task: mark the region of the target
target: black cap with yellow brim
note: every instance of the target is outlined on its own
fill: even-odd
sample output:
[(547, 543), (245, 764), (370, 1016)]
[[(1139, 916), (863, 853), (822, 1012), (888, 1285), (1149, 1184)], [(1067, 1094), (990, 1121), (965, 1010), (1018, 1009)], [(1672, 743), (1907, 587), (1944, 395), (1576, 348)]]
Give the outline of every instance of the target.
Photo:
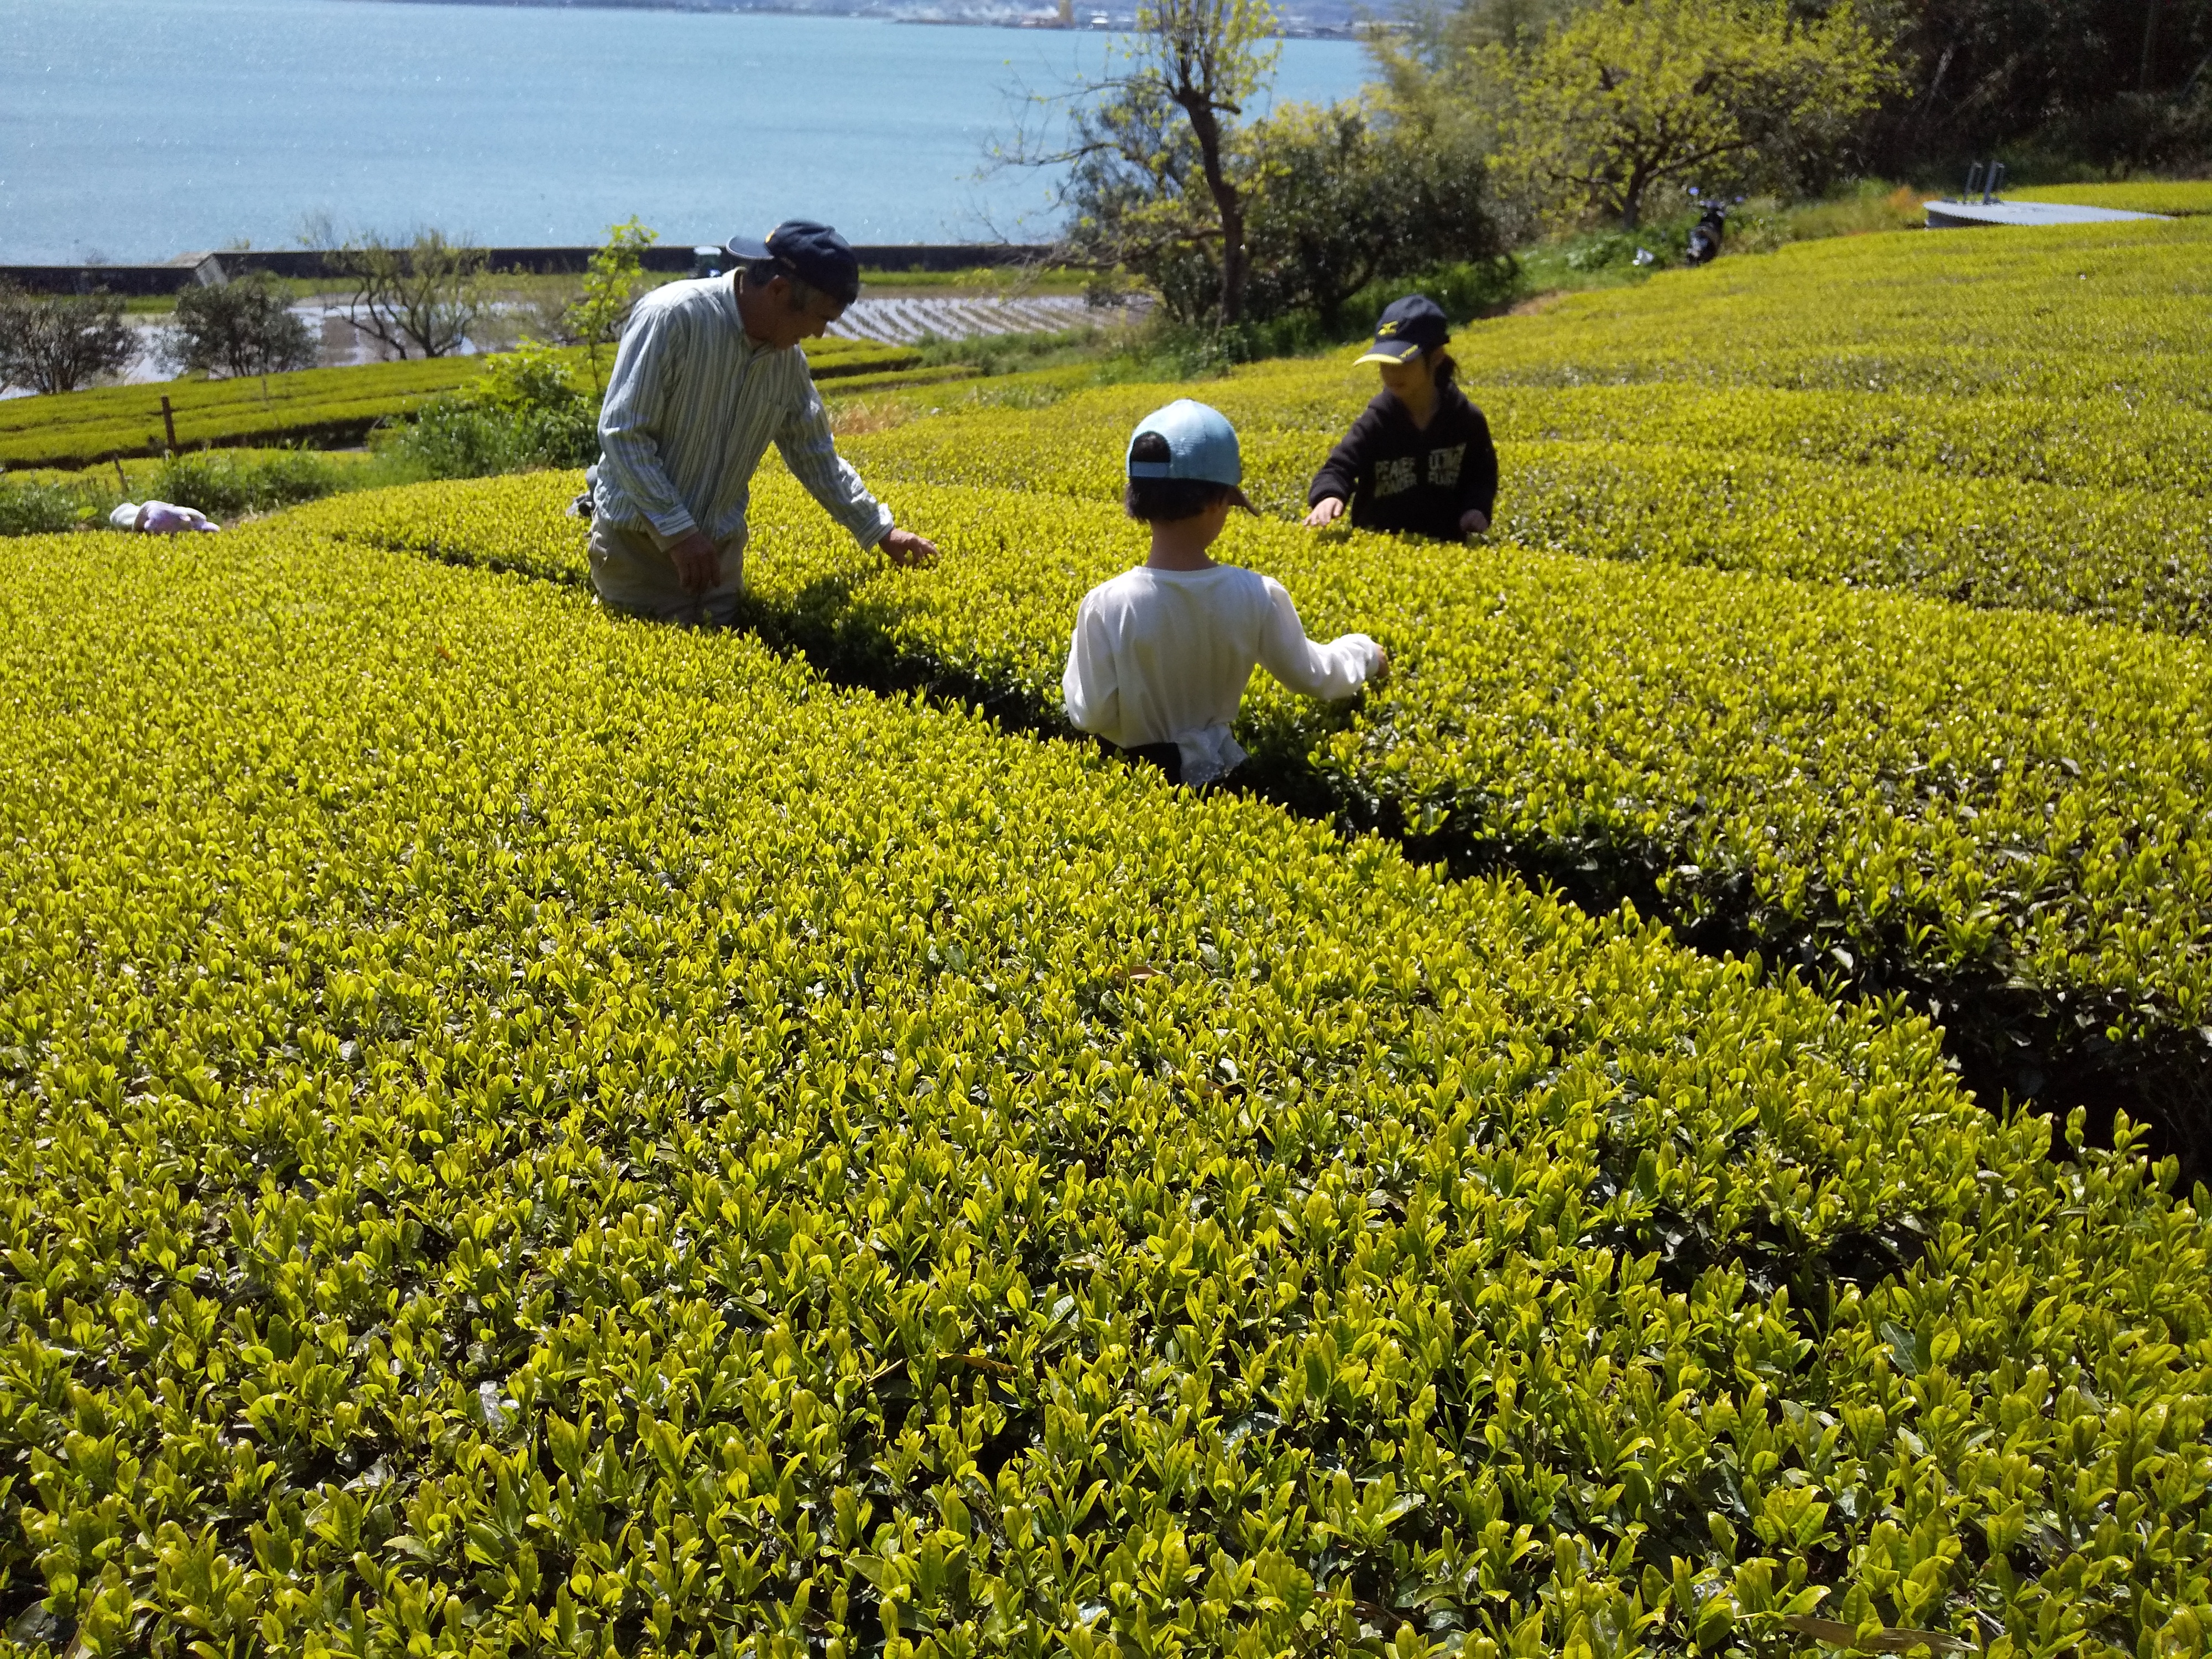
[(1358, 364), (1373, 363), (1402, 364), (1419, 357), (1425, 349), (1419, 343), (1407, 339), (1384, 341), (1377, 339), (1355, 362)]
[(1449, 341), (1449, 321), (1442, 308), (1425, 295), (1416, 295), (1401, 298), (1385, 308), (1378, 320), (1372, 345), (1357, 362), (1403, 364), (1412, 361), (1425, 350), (1443, 346)]

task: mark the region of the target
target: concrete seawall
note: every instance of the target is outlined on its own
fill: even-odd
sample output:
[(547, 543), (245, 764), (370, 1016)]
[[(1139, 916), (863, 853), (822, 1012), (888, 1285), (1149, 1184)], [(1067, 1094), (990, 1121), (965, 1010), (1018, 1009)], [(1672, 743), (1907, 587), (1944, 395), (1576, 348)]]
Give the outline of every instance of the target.
[[(337, 252), (324, 250), (246, 250), (185, 254), (155, 264), (0, 265), (0, 280), (35, 293), (90, 292), (98, 288), (128, 297), (171, 295), (194, 283), (212, 283), (246, 270), (261, 270), (282, 277), (339, 280)], [(1052, 252), (1048, 245), (977, 244), (855, 245), (863, 266), (879, 271), (939, 271), (1040, 263)], [(485, 248), (487, 268), (492, 271), (536, 274), (581, 274), (597, 249), (589, 246)], [(670, 243), (642, 250), (643, 267), (657, 272), (688, 272), (696, 263), (693, 245)]]

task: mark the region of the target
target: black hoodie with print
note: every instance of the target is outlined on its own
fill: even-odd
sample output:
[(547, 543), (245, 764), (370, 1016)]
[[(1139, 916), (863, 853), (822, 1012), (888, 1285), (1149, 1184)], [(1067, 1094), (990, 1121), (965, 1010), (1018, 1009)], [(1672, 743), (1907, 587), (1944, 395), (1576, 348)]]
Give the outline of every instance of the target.
[(1387, 389), (1376, 395), (1332, 453), (1309, 489), (1309, 507), (1330, 495), (1347, 501), (1353, 526), (1386, 532), (1408, 532), (1449, 541), (1461, 538), (1460, 519), (1470, 508), (1492, 515), (1498, 477), (1498, 462), (1484, 415), (1454, 385), (1439, 388), (1437, 410), (1427, 428), (1416, 428), (1402, 401)]

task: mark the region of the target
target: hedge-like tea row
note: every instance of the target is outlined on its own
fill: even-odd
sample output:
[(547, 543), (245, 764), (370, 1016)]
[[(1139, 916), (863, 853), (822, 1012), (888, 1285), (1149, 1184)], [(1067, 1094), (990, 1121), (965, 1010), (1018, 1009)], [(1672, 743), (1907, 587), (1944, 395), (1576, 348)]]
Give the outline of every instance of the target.
[(825, 382), (825, 396), (842, 396), (867, 392), (908, 387), (923, 387), (978, 378), (982, 372), (973, 365), (957, 363), (887, 369), (880, 372), (871, 368), (840, 369), (838, 377), (816, 376)]
[[(258, 379), (181, 380), (153, 386), (134, 385), (0, 402), (0, 465), (13, 468), (88, 466), (116, 458), (160, 453), (170, 445), (160, 408), (164, 395), (171, 401), (177, 447), (228, 447), (250, 441), (356, 437), (378, 422), (413, 412), (431, 398), (466, 386), (490, 360), (483, 356), (461, 356), (303, 371)], [(920, 361), (918, 352), (869, 342), (827, 339), (809, 343), (807, 352), (821, 379), (905, 370)]]
[(2171, 633), (2198, 635), (2212, 625), (2212, 499), (2188, 494), (2073, 489), (1994, 480), (1839, 469), (1833, 463), (1621, 444), (1522, 443), (1503, 447), (1515, 488), (1498, 514), (1497, 532), (1523, 544), (1600, 557), (1710, 566), (1823, 583), (1899, 590), (1977, 607), (2041, 610)]
[(2124, 210), (2184, 216), (2212, 214), (2212, 181), (2141, 180), (2115, 184), (2077, 184), (2006, 189), (2005, 199), (2057, 202), (2112, 208)]
[(1195, 801), (1070, 747), (1003, 738), (975, 720), (832, 690), (744, 640), (608, 623), (572, 593), (337, 546), (294, 527), (191, 543), (27, 541), (0, 604), (0, 1571), (32, 1651), (891, 1654), (1773, 1651), (1811, 1634), (1905, 1644), (1928, 1632), (1998, 1654), (2201, 1654), (2209, 1620), (2212, 1233), (2124, 1156), (2047, 1160), (2040, 1123), (1997, 1124), (1962, 1099), (1925, 1024), (1825, 1003), (1498, 881), (1460, 884), (1243, 800)]
[[(2212, 415), (2197, 409), (2113, 398), (2060, 401), (2020, 397), (1962, 399), (1941, 396), (1680, 385), (1534, 386), (1471, 381), (1466, 386), (1503, 442), (1553, 441), (1659, 446), (1781, 458), (1839, 469), (1887, 468), (1891, 473), (1857, 480), (1870, 495), (1903, 488), (1894, 473), (1926, 474), (1923, 489), (1997, 479), (2084, 489), (2212, 495)], [(1304, 486), (1333, 443), (1376, 392), (1372, 371), (1334, 362), (1261, 364), (1206, 387), (1206, 398), (1230, 414), (1248, 441), (1297, 438), (1262, 485), (1302, 507)], [(1189, 386), (1126, 385), (1086, 391), (1042, 414), (1022, 450), (1048, 471), (1073, 447), (1102, 447), (1109, 474), (1133, 422)], [(909, 444), (932, 435), (958, 472), (954, 441), (983, 464), (1006, 463), (1004, 423), (985, 420), (973, 427), (941, 420), (900, 434)], [(1527, 485), (1507, 469), (1508, 501)]]
[[(1389, 647), (1395, 677), (1346, 717), (1255, 684), (1244, 740), (1275, 768), (1316, 769), (1340, 804), (1371, 803), (1413, 831), (1472, 848), (1502, 847), (1564, 878), (1587, 868), (1604, 888), (1650, 889), (1671, 921), (1882, 984), (1917, 985), (1948, 1002), (2005, 991), (2002, 1019), (2055, 1023), (2069, 1048), (2195, 1052), (2197, 1028), (2212, 1026), (2212, 657), (2202, 645), (2027, 613), (1976, 613), (1910, 599), (1715, 573), (1583, 561), (1512, 548), (1464, 550), (1246, 524), (1222, 552), (1284, 579), (1316, 634), (1364, 628)], [(761, 625), (860, 679), (981, 690), (1025, 718), (1054, 723), (1067, 629), (1082, 592), (1135, 556), (1137, 534), (1108, 507), (1056, 496), (901, 484), (888, 493), (901, 518), (939, 539), (947, 556), (933, 571), (897, 572), (860, 553), (781, 474), (763, 479), (747, 575)], [(581, 583), (583, 526), (558, 517), (575, 474), (358, 496), (321, 522), (368, 543)], [(2166, 1126), (2201, 1156), (2209, 1096), (2201, 1067), (2185, 1066)]]
[(1702, 270), (1663, 273), (1638, 286), (1571, 295), (1532, 327), (1521, 317), (1469, 325), (1454, 349), (1474, 380), (1563, 386), (1664, 380), (1679, 384), (2126, 401), (2212, 410), (2212, 313), (2203, 305), (2212, 222), (2192, 220), (2046, 228), (2025, 236), (1897, 233), (1798, 244), (1753, 259), (1725, 258)]
[[(1646, 434), (1694, 432), (1702, 405), (1731, 405), (1733, 417), (1697, 446), (1503, 439), (1496, 534), (1522, 544), (1596, 557), (1705, 565), (1819, 582), (1894, 588), (1984, 607), (2041, 609), (2191, 635), (2212, 623), (2212, 501), (2188, 491), (2078, 488), (1839, 464), (1834, 454), (1790, 455), (1786, 424), (1762, 447), (1729, 442), (1777, 394), (1732, 392), (1678, 398), (1673, 417), (1641, 422)], [(1120, 499), (1121, 456), (1130, 425), (1173, 392), (1149, 386), (1085, 395), (1046, 410), (989, 410), (953, 413), (852, 440), (846, 448), (869, 477)], [(1316, 426), (1339, 374), (1319, 369), (1230, 383), (1216, 399), (1241, 422), (1249, 493), (1262, 512), (1282, 519), (1303, 515), (1308, 484), (1336, 432)], [(1517, 391), (1487, 411), (1502, 433), (1605, 428), (1600, 398)], [(1346, 426), (1358, 406), (1348, 398), (1334, 413)], [(1603, 402), (1632, 404), (1634, 392), (1607, 391)], [(1923, 434), (1923, 447), (1942, 442), (1941, 428)]]
[(155, 386), (133, 385), (0, 402), (0, 464), (15, 467), (86, 467), (113, 458), (161, 453), (168, 444), (160, 400), (170, 398), (179, 448), (359, 434), (380, 419), (410, 413), (432, 398), (465, 385), (482, 370), (483, 358), (450, 358), (305, 371), (267, 377), (265, 404), (260, 379), (178, 381)]
[[(1813, 392), (1646, 384), (1630, 386), (1539, 387), (1476, 385), (1470, 391), (1498, 430), (1511, 438), (1647, 444), (1775, 455), (1837, 467), (1881, 467), (1927, 475), (1929, 485), (1998, 478), (2095, 490), (2170, 491), (2212, 495), (2212, 413), (2197, 408), (2113, 398), (2054, 400), (2022, 397), (1953, 398), (1846, 390)], [(1869, 495), (1899, 487), (1894, 478), (1877, 476), (1859, 480)]]

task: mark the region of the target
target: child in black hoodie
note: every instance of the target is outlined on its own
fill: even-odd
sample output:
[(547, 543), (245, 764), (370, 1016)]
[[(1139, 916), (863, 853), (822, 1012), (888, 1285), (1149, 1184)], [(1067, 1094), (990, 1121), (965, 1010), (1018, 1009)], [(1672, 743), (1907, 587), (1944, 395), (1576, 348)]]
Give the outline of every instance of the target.
[(1488, 530), (1498, 482), (1498, 459), (1484, 416), (1453, 384), (1455, 364), (1446, 350), (1449, 327), (1443, 310), (1423, 295), (1412, 295), (1392, 303), (1381, 315), (1371, 349), (1358, 362), (1379, 363), (1383, 387), (1333, 451), (1310, 488), (1307, 526), (1319, 529), (1336, 520), (1349, 507), (1353, 526), (1454, 540)]

